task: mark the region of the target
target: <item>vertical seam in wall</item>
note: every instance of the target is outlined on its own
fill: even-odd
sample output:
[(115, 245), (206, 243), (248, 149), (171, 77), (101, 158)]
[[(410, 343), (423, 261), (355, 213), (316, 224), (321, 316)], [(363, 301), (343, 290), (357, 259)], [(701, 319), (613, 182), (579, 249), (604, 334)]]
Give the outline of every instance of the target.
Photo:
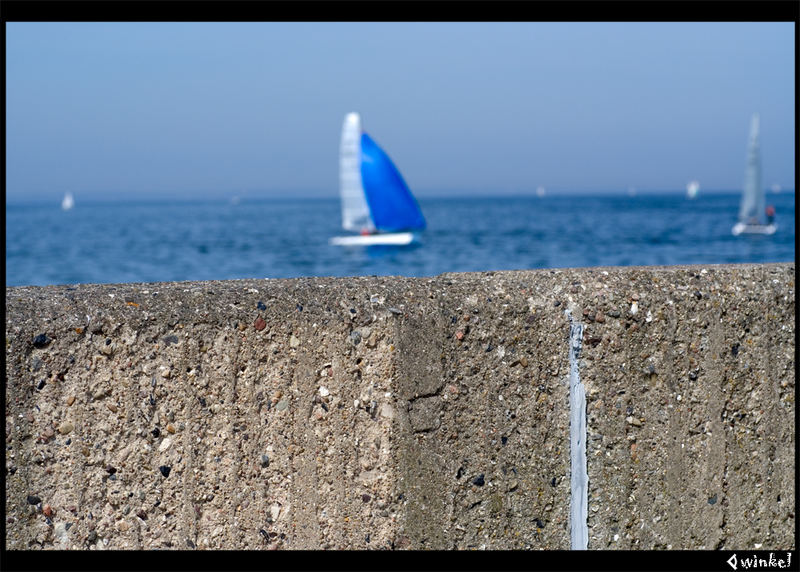
[(569, 310), (565, 310), (570, 326), (569, 332), (570, 396), (570, 450), (571, 472), (570, 518), (571, 538), (571, 550), (584, 550), (588, 548), (588, 478), (586, 452), (586, 408), (585, 389), (580, 380), (578, 361), (580, 355), (583, 332), (583, 324), (573, 320)]

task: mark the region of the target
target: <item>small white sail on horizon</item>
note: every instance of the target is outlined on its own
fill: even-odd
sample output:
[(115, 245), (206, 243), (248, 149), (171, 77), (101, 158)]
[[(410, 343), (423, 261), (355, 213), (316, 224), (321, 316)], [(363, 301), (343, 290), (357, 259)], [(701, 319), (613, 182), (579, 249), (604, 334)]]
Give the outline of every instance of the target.
[(74, 198), (71, 192), (67, 192), (63, 198), (61, 204), (62, 210), (66, 211), (71, 210), (74, 206)]
[(692, 199), (696, 199), (697, 195), (700, 188), (699, 182), (697, 180), (693, 180), (688, 183), (686, 188), (687, 192), (687, 198)]

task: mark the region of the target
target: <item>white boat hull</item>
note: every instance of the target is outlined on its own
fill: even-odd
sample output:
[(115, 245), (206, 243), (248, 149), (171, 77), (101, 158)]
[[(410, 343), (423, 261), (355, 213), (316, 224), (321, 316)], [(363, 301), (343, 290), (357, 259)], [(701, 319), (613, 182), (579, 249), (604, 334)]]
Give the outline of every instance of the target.
[(747, 224), (740, 222), (733, 226), (732, 233), (734, 236), (738, 236), (742, 234), (754, 234), (773, 235), (777, 228), (777, 225), (773, 224), (764, 225), (756, 224)]
[(358, 235), (334, 237), (329, 240), (330, 245), (343, 246), (358, 246), (387, 245), (402, 246), (414, 243), (419, 242), (419, 235), (411, 232), (402, 232), (400, 233), (384, 233), (364, 235)]

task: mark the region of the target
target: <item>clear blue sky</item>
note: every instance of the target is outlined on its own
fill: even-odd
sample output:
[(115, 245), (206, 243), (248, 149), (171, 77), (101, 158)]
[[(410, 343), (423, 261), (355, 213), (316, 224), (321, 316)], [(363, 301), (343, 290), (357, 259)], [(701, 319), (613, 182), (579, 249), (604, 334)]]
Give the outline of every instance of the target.
[(78, 197), (131, 198), (226, 196), (337, 196), (339, 132), (345, 112), (360, 111), (365, 129), (390, 154), (417, 196), (530, 192), (540, 185), (554, 191), (680, 190), (693, 178), (705, 189), (738, 189), (742, 185), (750, 115), (760, 112), (764, 185), (794, 188), (795, 64), (794, 23), (37, 23), (7, 22), (7, 202), (60, 198), (67, 189)]

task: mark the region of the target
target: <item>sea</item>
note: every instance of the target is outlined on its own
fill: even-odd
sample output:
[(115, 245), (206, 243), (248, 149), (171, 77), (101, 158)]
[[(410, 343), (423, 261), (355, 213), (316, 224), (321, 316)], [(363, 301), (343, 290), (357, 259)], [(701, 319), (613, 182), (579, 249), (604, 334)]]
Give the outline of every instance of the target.
[(574, 194), (535, 196), (418, 198), (428, 226), (419, 245), (400, 247), (346, 247), (329, 245), (329, 238), (342, 234), (339, 199), (252, 199), (185, 202), (175, 201), (83, 203), (78, 195), (73, 209), (64, 212), (59, 204), (6, 204), (6, 286), (94, 283), (126, 283), (332, 276), (396, 275), (417, 277), (434, 276), (442, 273), (580, 267), (789, 262), (795, 260), (795, 192), (768, 193), (766, 202), (775, 206), (778, 229), (774, 236), (732, 235), (731, 228), (737, 218), (740, 193), (702, 193), (693, 201), (680, 192), (588, 195)]

